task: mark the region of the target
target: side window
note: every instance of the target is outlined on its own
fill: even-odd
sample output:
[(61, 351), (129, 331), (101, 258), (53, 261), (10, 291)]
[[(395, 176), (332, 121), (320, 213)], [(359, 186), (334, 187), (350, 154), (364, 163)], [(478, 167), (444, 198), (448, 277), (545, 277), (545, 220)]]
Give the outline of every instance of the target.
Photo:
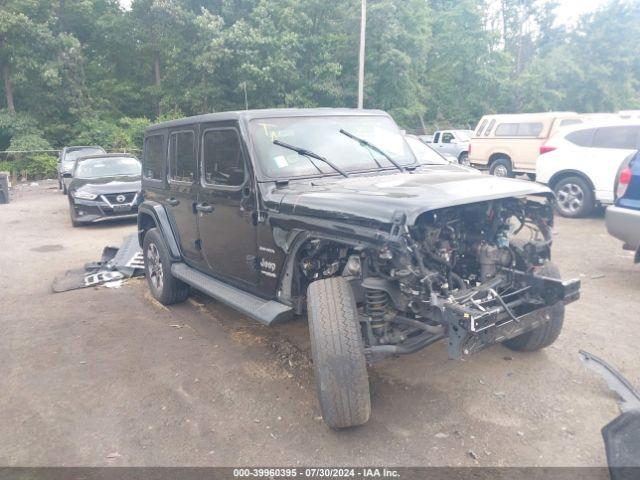
[(154, 135), (145, 137), (143, 151), (143, 174), (144, 178), (154, 180), (164, 180), (164, 161), (165, 157), (164, 142), (164, 135)]
[(620, 126), (616, 127), (608, 127), (598, 128), (594, 135), (593, 146), (599, 148), (628, 149), (633, 149), (637, 148), (637, 141), (638, 127), (634, 126)]
[(452, 133), (448, 132), (444, 132), (442, 136), (442, 143), (451, 143), (454, 138)]
[(560, 121), (559, 126), (560, 127), (562, 127), (570, 125), (579, 124), (583, 123), (582, 120), (578, 119), (564, 119)]
[(543, 124), (537, 122), (533, 123), (519, 123), (517, 133), (518, 136), (522, 136), (537, 137), (541, 132), (543, 128)]
[(203, 140), (203, 178), (205, 183), (210, 185), (227, 186), (239, 186), (244, 183), (245, 173), (244, 159), (239, 136), (236, 130), (230, 129), (221, 129), (209, 130), (204, 133)]
[(495, 136), (516, 136), (518, 131), (518, 123), (503, 123), (498, 125), (495, 131)]
[(489, 136), (492, 130), (495, 123), (495, 119), (492, 119), (487, 127), (487, 128), (484, 133), (484, 136)]
[(436, 132), (434, 135), (433, 139), (433, 143), (439, 143), (440, 136), (440, 132)]
[(169, 138), (169, 145), (168, 160), (169, 168), (169, 178), (174, 181), (187, 182), (191, 183), (195, 180), (196, 172), (195, 139), (194, 131), (183, 131), (172, 133)]
[(504, 123), (497, 126), (495, 133), (496, 136), (519, 137), (537, 137), (543, 129), (543, 124), (538, 122), (525, 122), (521, 123)]
[(583, 129), (574, 131), (566, 135), (566, 140), (576, 145), (584, 147), (592, 147), (592, 142), (596, 129), (590, 128), (592, 129)]
[(475, 132), (475, 136), (480, 136), (484, 128), (487, 123), (487, 119), (484, 119), (480, 124)]

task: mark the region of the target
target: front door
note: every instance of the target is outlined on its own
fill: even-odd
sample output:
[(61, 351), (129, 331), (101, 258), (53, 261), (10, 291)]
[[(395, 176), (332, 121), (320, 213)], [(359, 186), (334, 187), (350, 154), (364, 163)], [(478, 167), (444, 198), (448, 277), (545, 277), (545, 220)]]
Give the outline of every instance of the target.
[(195, 202), (198, 188), (197, 181), (197, 131), (195, 127), (170, 132), (168, 146), (168, 171), (167, 178), (169, 187), (168, 195), (164, 201), (166, 209), (174, 226), (174, 230), (177, 234), (182, 253), (186, 260), (196, 265), (202, 263), (202, 257), (198, 242), (198, 232), (197, 219), (193, 206)]
[(197, 214), (200, 241), (208, 269), (215, 275), (242, 286), (254, 287), (258, 281), (256, 228), (254, 224), (255, 197), (251, 184), (247, 158), (239, 133), (235, 125), (228, 124), (201, 127), (201, 167), (200, 190), (195, 207)]
[(454, 135), (450, 132), (443, 132), (441, 138), (441, 148), (440, 152), (451, 155), (457, 158), (457, 152), (458, 148), (454, 141), (455, 140)]

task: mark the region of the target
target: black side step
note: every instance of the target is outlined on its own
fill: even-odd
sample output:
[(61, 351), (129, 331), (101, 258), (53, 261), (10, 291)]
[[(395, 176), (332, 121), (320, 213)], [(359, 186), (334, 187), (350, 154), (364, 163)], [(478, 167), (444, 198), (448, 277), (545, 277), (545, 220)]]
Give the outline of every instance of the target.
[(289, 320), (293, 315), (293, 309), (279, 302), (265, 300), (211, 277), (183, 263), (174, 263), (171, 267), (171, 272), (174, 276), (198, 290), (228, 305), (255, 320), (266, 325), (271, 325)]

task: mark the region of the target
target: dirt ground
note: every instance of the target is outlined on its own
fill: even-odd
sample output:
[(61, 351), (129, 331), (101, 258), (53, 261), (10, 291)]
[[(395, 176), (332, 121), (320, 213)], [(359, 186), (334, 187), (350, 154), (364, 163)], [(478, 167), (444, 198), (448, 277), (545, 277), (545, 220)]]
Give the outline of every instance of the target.
[(542, 352), (521, 355), (498, 345), (460, 362), (448, 360), (443, 342), (411, 356), (387, 360), (371, 369), (372, 420), (363, 427), (337, 432), (328, 429), (321, 420), (311, 373), (307, 327), (302, 321), (268, 329), (199, 294), (183, 304), (168, 309), (150, 300), (144, 279), (130, 281), (120, 289), (96, 288), (53, 294), (50, 285), (56, 275), (99, 258), (104, 245), (118, 245), (125, 234), (135, 232), (135, 223), (104, 224), (74, 229), (70, 224), (66, 199), (49, 182), (16, 188), (12, 203), (0, 206), (0, 417), (0, 466), (74, 465), (199, 466), (266, 465), (509, 466), (604, 466), (606, 460), (599, 429), (619, 413), (615, 398), (598, 376), (581, 365), (577, 351), (584, 348), (618, 367), (634, 383), (640, 386), (639, 269), (619, 242), (607, 235), (602, 213), (586, 220), (557, 219), (554, 256), (565, 277), (582, 278), (582, 299), (568, 307), (563, 333), (555, 344)]

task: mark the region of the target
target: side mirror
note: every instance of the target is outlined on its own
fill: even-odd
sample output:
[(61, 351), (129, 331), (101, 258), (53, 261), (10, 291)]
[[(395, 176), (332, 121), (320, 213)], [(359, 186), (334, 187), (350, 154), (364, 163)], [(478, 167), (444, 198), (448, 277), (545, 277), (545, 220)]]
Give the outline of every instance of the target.
[(69, 172), (65, 172), (62, 174), (63, 178), (72, 178), (72, 174)]

